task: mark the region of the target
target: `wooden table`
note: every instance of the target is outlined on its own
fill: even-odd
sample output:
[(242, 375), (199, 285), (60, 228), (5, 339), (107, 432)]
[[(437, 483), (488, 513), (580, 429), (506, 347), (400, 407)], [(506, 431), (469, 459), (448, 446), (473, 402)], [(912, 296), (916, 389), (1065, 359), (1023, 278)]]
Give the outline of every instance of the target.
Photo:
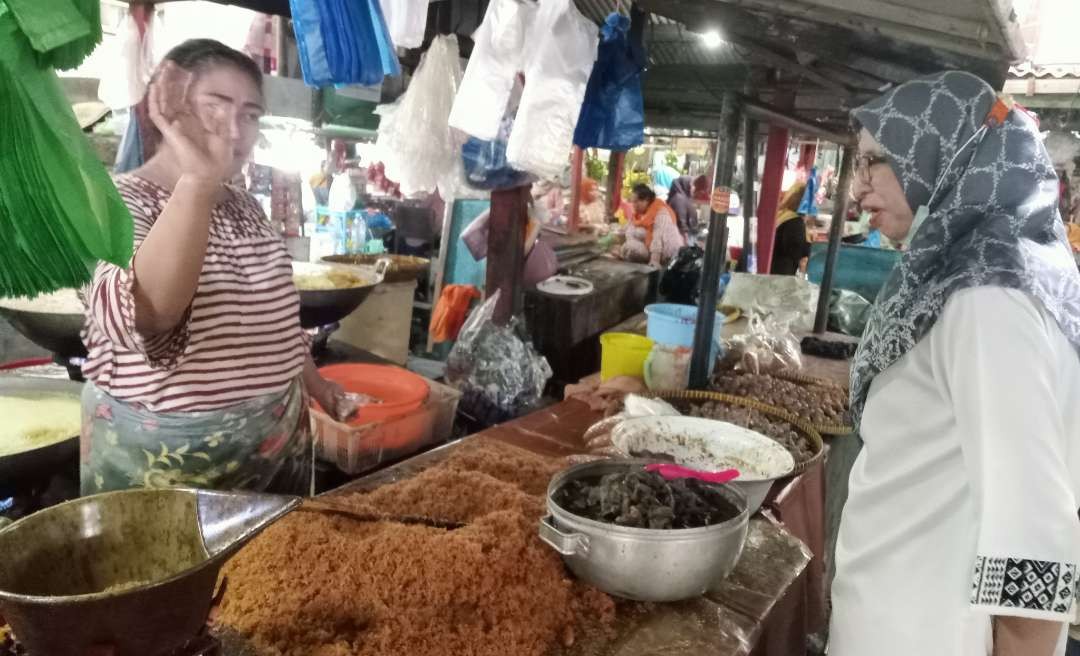
[[(784, 641), (783, 651), (778, 651), (781, 636), (768, 634), (770, 627), (790, 628), (791, 618), (779, 616), (781, 607), (791, 612), (789, 592), (802, 580), (812, 557), (810, 550), (770, 516), (759, 515), (751, 520), (746, 546), (735, 570), (717, 590), (695, 600), (672, 604), (620, 603), (615, 640), (584, 640), (575, 645), (565, 656), (643, 656), (662, 653), (666, 656), (746, 656), (765, 652), (754, 650), (760, 644), (774, 644), (767, 654), (793, 654), (804, 645), (805, 633), (798, 636), (798, 642)], [(439, 462), (465, 441), (481, 438), (495, 439), (542, 455), (565, 456), (584, 452), (583, 434), (600, 416), (581, 402), (569, 400), (494, 427), (357, 480), (340, 489), (348, 492), (367, 491), (414, 475)]]

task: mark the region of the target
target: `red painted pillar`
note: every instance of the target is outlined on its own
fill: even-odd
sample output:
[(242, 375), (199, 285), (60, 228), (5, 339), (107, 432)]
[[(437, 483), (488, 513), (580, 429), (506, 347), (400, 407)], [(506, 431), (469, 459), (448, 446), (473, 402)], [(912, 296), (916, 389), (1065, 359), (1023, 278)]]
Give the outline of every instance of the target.
[(786, 128), (771, 127), (768, 136), (764, 169), (761, 182), (761, 188), (757, 216), (757, 234), (756, 249), (757, 273), (770, 273), (771, 263), (775, 234), (775, 222), (783, 178), (787, 162), (787, 152), (790, 136), (789, 132)]

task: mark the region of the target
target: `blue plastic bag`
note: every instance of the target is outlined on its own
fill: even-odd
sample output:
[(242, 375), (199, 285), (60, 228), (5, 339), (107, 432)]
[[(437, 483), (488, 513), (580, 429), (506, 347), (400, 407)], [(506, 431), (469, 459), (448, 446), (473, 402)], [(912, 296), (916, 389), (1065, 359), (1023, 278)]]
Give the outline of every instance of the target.
[(320, 86), (357, 84), (367, 86), (379, 84), (386, 75), (400, 75), (400, 67), (381, 8), (377, 0), (290, 0), (302, 71), (306, 83), (310, 86)]
[(304, 80), (308, 86), (317, 87), (332, 85), (334, 81), (327, 58), (327, 54), (321, 28), (320, 10), (316, 2), (309, 0), (289, 0), (294, 30), (297, 42), (301, 67)]
[(797, 213), (803, 215), (812, 215), (816, 216), (818, 213), (818, 207), (816, 203), (816, 198), (818, 186), (818, 179), (816, 167), (812, 167), (806, 182), (806, 187), (799, 207)]
[(512, 168), (507, 159), (507, 144), (513, 125), (516, 107), (504, 115), (496, 139), (489, 141), (470, 137), (462, 147), (462, 157), (466, 183), (471, 187), (482, 190), (508, 189), (526, 184), (536, 179), (531, 174)]
[(634, 6), (632, 10), (632, 20), (618, 13), (609, 14), (602, 28), (597, 60), (587, 85), (585, 98), (574, 135), (574, 144), (583, 148), (595, 147), (619, 151), (625, 151), (644, 143), (644, 112), (641, 85), (641, 73), (645, 67), (646, 57), (641, 38), (645, 14)]

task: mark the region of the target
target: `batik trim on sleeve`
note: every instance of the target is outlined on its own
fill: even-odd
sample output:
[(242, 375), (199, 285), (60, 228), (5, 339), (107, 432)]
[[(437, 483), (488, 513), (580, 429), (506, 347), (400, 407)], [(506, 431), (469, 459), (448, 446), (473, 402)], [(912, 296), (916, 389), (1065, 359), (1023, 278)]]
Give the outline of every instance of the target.
[(975, 563), (971, 601), (975, 605), (1015, 608), (1053, 613), (1069, 613), (1072, 609), (1073, 599), (1076, 594), (1077, 568), (1075, 564), (1023, 559), (987, 557), (978, 557)]

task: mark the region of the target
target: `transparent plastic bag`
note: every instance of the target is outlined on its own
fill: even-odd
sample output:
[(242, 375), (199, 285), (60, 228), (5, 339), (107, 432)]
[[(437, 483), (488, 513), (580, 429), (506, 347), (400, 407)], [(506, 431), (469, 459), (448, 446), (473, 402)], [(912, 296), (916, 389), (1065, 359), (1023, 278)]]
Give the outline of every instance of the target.
[(749, 330), (745, 333), (727, 340), (725, 361), (737, 371), (744, 371), (756, 374), (787, 370), (797, 370), (802, 368), (801, 349), (799, 341), (791, 330), (792, 314), (777, 313), (773, 314), (752, 313), (749, 319)]
[(472, 312), (462, 328), (447, 360), (447, 382), (464, 394), (460, 404), (462, 411), (483, 425), (494, 425), (521, 415), (535, 407), (542, 397), (545, 387), (553, 372), (546, 359), (535, 351), (530, 341), (523, 336), (520, 325), (515, 319), (508, 326), (497, 326), (492, 319), (500, 294), (496, 292)]
[(420, 192), (431, 193), (438, 188), (442, 197), (453, 197), (457, 182), (460, 178), (460, 141), (447, 122), (462, 75), (457, 37), (450, 35), (436, 38), (423, 58), (404, 95), (394, 106), (380, 106), (378, 111), (383, 117), (377, 141), (377, 149), (387, 177), (399, 183), (401, 191), (406, 197)]
[(856, 337), (861, 337), (869, 320), (873, 304), (856, 292), (845, 290), (833, 290), (830, 297), (830, 308), (828, 324), (829, 329), (844, 334)]
[(625, 398), (622, 411), (612, 416), (597, 422), (590, 427), (583, 436), (586, 445), (586, 449), (590, 454), (614, 457), (629, 457), (630, 454), (619, 450), (612, 440), (613, 433), (620, 424), (628, 419), (657, 416), (677, 416), (682, 415), (676, 408), (667, 402), (659, 399), (652, 399), (630, 393)]
[(752, 314), (773, 315), (786, 322), (792, 331), (807, 332), (812, 330), (820, 291), (820, 287), (796, 276), (734, 273), (724, 291), (721, 304), (737, 307), (747, 316)]

